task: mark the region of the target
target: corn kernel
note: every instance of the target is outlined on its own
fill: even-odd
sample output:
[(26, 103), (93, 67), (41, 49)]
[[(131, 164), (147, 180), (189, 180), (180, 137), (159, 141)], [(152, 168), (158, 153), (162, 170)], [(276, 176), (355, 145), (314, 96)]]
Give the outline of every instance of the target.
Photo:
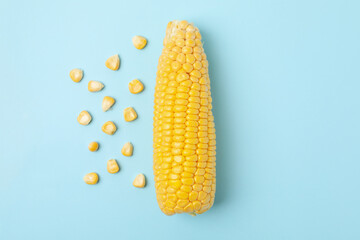
[(136, 112), (132, 107), (127, 107), (129, 108), (125, 108), (124, 111), (124, 117), (125, 121), (130, 122), (130, 121), (134, 121), (137, 117), (137, 113)]
[(85, 175), (83, 179), (86, 184), (93, 185), (98, 183), (99, 178), (97, 173), (91, 172), (93, 173), (89, 173)]
[(144, 86), (141, 81), (137, 80), (139, 79), (135, 79), (131, 81), (130, 81), (128, 85), (129, 89), (130, 92), (134, 94), (136, 94), (142, 92), (144, 88)]
[(145, 47), (147, 43), (147, 39), (141, 36), (134, 36), (132, 39), (133, 44), (135, 47), (136, 48), (140, 50), (144, 48)]
[(96, 92), (101, 91), (104, 87), (104, 85), (100, 82), (98, 81), (94, 81), (92, 80), (88, 82), (88, 90), (91, 92)]
[(133, 182), (133, 186), (138, 188), (142, 188), (144, 187), (146, 183), (145, 176), (142, 174), (138, 174), (135, 178)]
[(94, 152), (98, 150), (99, 146), (100, 145), (96, 142), (92, 142), (88, 145), (88, 149), (92, 152)]
[(72, 69), (70, 72), (70, 77), (72, 80), (72, 81), (76, 82), (80, 82), (82, 80), (83, 76), (83, 71), (80, 69), (75, 68), (77, 69)]
[(117, 54), (115, 55), (114, 55), (108, 58), (105, 63), (105, 66), (110, 69), (114, 71), (118, 70), (120, 65), (120, 59), (118, 54)]
[(121, 151), (121, 153), (125, 156), (132, 156), (133, 152), (133, 146), (130, 142), (126, 142), (128, 143), (125, 143)]
[(107, 166), (107, 171), (112, 174), (117, 173), (120, 169), (118, 164), (116, 160), (114, 159), (110, 159), (109, 161), (108, 159)]
[(90, 113), (86, 111), (82, 111), (77, 118), (77, 121), (82, 125), (87, 125), (91, 122), (92, 118), (90, 114), (88, 114)]
[(102, 131), (107, 134), (109, 135), (113, 135), (116, 132), (117, 128), (115, 124), (111, 121), (108, 121), (104, 123), (102, 127)]
[(106, 95), (103, 99), (102, 106), (102, 110), (105, 112), (109, 110), (114, 104), (115, 103), (115, 99), (111, 97), (107, 96)]

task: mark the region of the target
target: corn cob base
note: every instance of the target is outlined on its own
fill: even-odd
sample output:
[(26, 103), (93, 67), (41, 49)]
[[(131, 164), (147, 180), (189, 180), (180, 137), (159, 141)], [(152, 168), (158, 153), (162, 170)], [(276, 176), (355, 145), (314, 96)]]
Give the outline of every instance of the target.
[(154, 112), (154, 130), (153, 134), (154, 146), (153, 166), (157, 199), (160, 209), (167, 215), (178, 213), (200, 214), (211, 208), (214, 202), (216, 183), (216, 141), (214, 119), (212, 112), (212, 100), (210, 90), (210, 82), (208, 72), (208, 64), (201, 40), (201, 35), (198, 29), (186, 21), (173, 21), (168, 24), (164, 41), (164, 48), (160, 57), (156, 80)]

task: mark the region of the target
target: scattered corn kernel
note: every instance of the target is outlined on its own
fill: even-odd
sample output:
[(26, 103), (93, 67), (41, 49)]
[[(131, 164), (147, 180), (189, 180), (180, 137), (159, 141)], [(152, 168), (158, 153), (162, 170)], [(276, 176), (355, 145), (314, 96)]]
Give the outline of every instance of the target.
[(135, 120), (137, 118), (137, 114), (135, 110), (131, 107), (127, 107), (129, 108), (125, 108), (124, 111), (124, 117), (125, 121), (129, 122)]
[(130, 142), (126, 142), (128, 143), (125, 143), (121, 151), (121, 153), (125, 156), (132, 156), (133, 152), (133, 146)]
[(107, 134), (109, 135), (113, 135), (116, 131), (117, 130), (116, 125), (111, 121), (107, 121), (109, 122), (104, 123), (102, 127), (102, 131)]
[(133, 79), (135, 80), (130, 81), (128, 85), (129, 89), (130, 92), (134, 94), (135, 94), (139, 93), (143, 91), (144, 87), (142, 83), (142, 82), (137, 79)]
[(109, 161), (108, 159), (107, 166), (107, 171), (112, 174), (117, 173), (120, 169), (118, 164), (116, 160), (114, 159), (110, 159)]
[(99, 178), (97, 173), (91, 172), (93, 173), (89, 173), (85, 175), (83, 179), (86, 184), (93, 185), (98, 183)]
[(94, 152), (98, 150), (99, 146), (100, 145), (96, 142), (92, 142), (88, 145), (88, 149), (92, 152)]
[(134, 36), (132, 39), (133, 44), (135, 47), (135, 48), (139, 49), (139, 50), (144, 48), (146, 46), (147, 42), (146, 38), (145, 38), (141, 36)]
[(120, 59), (118, 54), (114, 55), (108, 58), (105, 63), (106, 67), (114, 71), (118, 70), (120, 65)]
[(135, 178), (133, 182), (133, 186), (138, 188), (142, 188), (144, 187), (146, 183), (145, 180), (145, 176), (142, 174), (138, 174)]
[(90, 82), (89, 80), (88, 86), (88, 90), (91, 92), (96, 92), (101, 91), (104, 87), (104, 86), (101, 82), (97, 81), (95, 81), (91, 80)]
[(90, 112), (88, 112), (84, 110), (85, 111), (80, 112), (79, 117), (78, 115), (77, 121), (82, 125), (87, 125), (91, 122), (92, 118), (90, 114), (88, 113)]
[(82, 80), (83, 76), (83, 71), (80, 69), (75, 68), (77, 69), (72, 69), (70, 72), (70, 78), (75, 82), (80, 82)]
[(115, 103), (115, 99), (111, 97), (107, 96), (106, 95), (103, 99), (102, 106), (102, 110), (105, 112), (109, 110), (114, 104)]

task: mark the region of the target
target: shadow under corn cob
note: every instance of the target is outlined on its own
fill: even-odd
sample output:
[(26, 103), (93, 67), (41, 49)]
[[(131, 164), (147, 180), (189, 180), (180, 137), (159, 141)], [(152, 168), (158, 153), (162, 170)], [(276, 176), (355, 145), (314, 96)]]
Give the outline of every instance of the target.
[(153, 165), (157, 198), (160, 209), (167, 215), (178, 213), (200, 214), (210, 209), (214, 202), (216, 183), (216, 141), (214, 119), (212, 112), (212, 100), (210, 90), (210, 82), (208, 72), (208, 64), (201, 40), (201, 35), (198, 29), (186, 21), (171, 21), (167, 27), (163, 50), (159, 60), (156, 80), (154, 108), (153, 148), (154, 146)]

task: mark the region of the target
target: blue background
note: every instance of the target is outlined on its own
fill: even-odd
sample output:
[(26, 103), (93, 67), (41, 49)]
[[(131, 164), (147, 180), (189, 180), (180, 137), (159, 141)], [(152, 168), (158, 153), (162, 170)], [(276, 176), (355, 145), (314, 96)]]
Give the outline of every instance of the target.
[[(318, 240), (323, 239), (360, 239), (360, 192), (360, 146), (360, 75), (360, 28), (359, 1), (287, 1), (283, 0), (267, 1), (103, 1), (97, 4), (86, 1), (0, 1), (0, 240), (28, 239), (254, 239)], [(167, 217), (159, 210), (156, 201), (152, 171), (152, 120), (155, 74), (167, 22), (176, 19), (187, 19), (200, 28), (209, 62), (217, 135), (217, 190), (215, 204), (211, 210), (200, 216), (179, 215)], [(137, 96), (128, 92), (127, 83), (138, 77), (145, 85), (145, 91)], [(117, 52), (121, 58), (121, 68), (116, 72), (108, 70), (104, 65), (106, 59)], [(112, 119), (120, 128), (114, 136), (105, 135), (100, 130), (102, 123)], [(122, 110), (132, 105), (140, 116), (135, 122), (127, 123), (123, 121)], [(100, 184), (93, 186), (83, 184), (82, 175), (95, 170), (100, 176)], [(80, 126), (76, 120), (78, 113), (86, 109), (94, 116), (90, 126)], [(141, 52), (133, 47), (131, 39), (135, 35), (144, 35), (150, 42)], [(103, 113), (101, 109), (102, 98), (108, 94), (118, 100), (111, 111)], [(120, 163), (121, 171), (114, 175), (106, 173), (106, 161), (115, 157)], [(149, 181), (145, 189), (137, 189), (131, 185), (137, 173), (144, 173)], [(87, 91), (88, 80), (100, 80), (106, 85), (103, 91), (94, 94)], [(78, 85), (69, 79), (69, 70), (77, 67), (84, 69), (84, 78)], [(122, 145), (128, 141), (133, 142), (135, 149), (133, 158), (125, 158), (120, 153)], [(93, 153), (88, 151), (87, 144), (94, 139), (101, 143), (100, 151)]]

